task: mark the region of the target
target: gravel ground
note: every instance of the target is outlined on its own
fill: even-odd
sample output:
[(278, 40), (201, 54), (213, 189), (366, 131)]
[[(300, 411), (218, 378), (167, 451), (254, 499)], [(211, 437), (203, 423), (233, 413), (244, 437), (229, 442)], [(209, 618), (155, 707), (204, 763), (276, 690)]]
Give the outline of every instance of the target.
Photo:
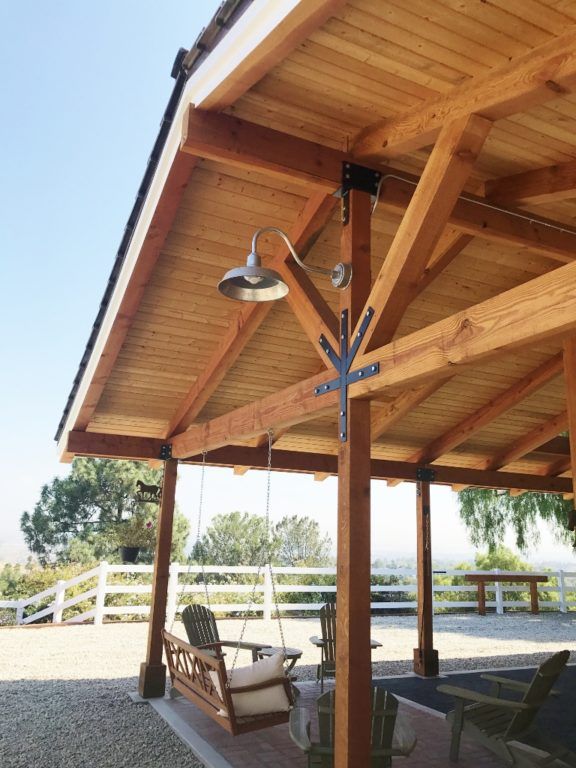
[[(98, 627), (88, 626), (0, 628), (0, 765), (4, 768), (67, 768), (78, 765), (87, 768), (201, 768), (199, 763), (149, 707), (133, 705), (127, 694), (136, 689), (138, 669), (146, 646), (147, 624), (125, 623)], [(440, 655), (442, 671), (481, 669), (534, 665), (552, 652), (565, 648), (576, 651), (576, 613), (510, 614), (503, 616), (435, 616), (435, 645)], [(416, 643), (416, 619), (412, 616), (373, 618), (372, 636), (384, 644), (373, 653), (374, 677), (407, 673), (412, 669), (412, 650)], [(292, 619), (282, 621), (286, 643), (305, 651), (295, 671), (300, 679), (313, 679), (319, 654), (307, 638), (320, 632), (319, 621), (312, 619)], [(244, 639), (281, 644), (277, 623), (257, 620), (248, 622)], [(221, 638), (238, 638), (242, 624), (237, 620), (218, 621)], [(175, 634), (183, 634), (181, 625), (176, 624)]]

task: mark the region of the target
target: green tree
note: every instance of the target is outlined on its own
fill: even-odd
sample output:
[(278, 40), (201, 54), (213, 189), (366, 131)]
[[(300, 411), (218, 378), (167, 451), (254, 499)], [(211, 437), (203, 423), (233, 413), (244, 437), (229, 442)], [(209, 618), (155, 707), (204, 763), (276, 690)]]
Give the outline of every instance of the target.
[(475, 558), (475, 565), (478, 570), (483, 570), (490, 571), (496, 569), (513, 572), (520, 572), (533, 570), (531, 565), (522, 559), (505, 546), (500, 545), (485, 553), (476, 553)]
[(276, 545), (273, 541), (267, 546), (267, 538), (266, 522), (264, 518), (247, 512), (236, 511), (229, 513), (216, 515), (200, 540), (195, 543), (192, 553), (192, 558), (197, 562), (235, 566), (258, 565), (267, 563), (267, 551), (274, 552)]
[(506, 532), (509, 528), (515, 533), (517, 547), (524, 552), (529, 546), (538, 544), (539, 536), (537, 524), (540, 520), (547, 522), (559, 541), (569, 541), (571, 536), (566, 527), (568, 514), (572, 507), (572, 502), (567, 501), (557, 494), (527, 493), (517, 496), (491, 489), (470, 488), (462, 491), (458, 494), (460, 516), (466, 526), (472, 543), (476, 546), (487, 546), (490, 551), (502, 544)]
[(323, 535), (317, 522), (308, 517), (300, 517), (294, 515), (285, 517), (274, 527), (274, 537), (276, 541), (275, 563), (282, 566), (319, 567), (329, 565), (331, 561), (331, 551), (332, 543), (329, 535)]
[[(118, 545), (117, 538), (118, 527), (123, 521), (143, 512), (143, 505), (135, 500), (136, 481), (141, 480), (148, 484), (160, 484), (161, 473), (140, 462), (84, 458), (78, 458), (73, 461), (71, 473), (66, 478), (56, 478), (44, 486), (32, 513), (25, 511), (21, 517), (21, 528), (28, 547), (43, 565), (61, 562), (77, 562), (85, 564), (105, 558), (113, 559)], [(185, 518), (177, 513), (175, 519), (173, 554), (174, 558), (182, 558), (189, 527)], [(145, 513), (156, 525), (157, 505), (146, 504)]]

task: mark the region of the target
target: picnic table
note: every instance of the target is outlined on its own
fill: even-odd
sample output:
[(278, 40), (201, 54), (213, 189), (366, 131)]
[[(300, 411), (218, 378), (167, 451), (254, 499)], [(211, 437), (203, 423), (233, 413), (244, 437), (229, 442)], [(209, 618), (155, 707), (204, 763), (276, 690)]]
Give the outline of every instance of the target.
[(524, 573), (504, 573), (499, 574), (487, 573), (476, 573), (466, 574), (465, 580), (476, 583), (478, 590), (478, 611), (479, 615), (486, 615), (486, 592), (485, 587), (487, 582), (502, 583), (529, 583), (531, 603), (531, 611), (534, 615), (539, 613), (538, 597), (537, 586), (539, 582), (547, 582), (549, 578), (549, 574)]

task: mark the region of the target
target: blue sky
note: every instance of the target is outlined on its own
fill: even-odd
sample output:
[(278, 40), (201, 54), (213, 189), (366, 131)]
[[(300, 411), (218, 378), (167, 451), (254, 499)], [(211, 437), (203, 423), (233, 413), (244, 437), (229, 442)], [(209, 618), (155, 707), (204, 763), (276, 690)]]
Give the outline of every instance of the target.
[[(171, 67), (179, 47), (189, 48), (218, 5), (215, 0), (163, 0), (100, 0), (95, 4), (74, 0), (34, 1), (30, 3), (0, 3), (0, 89), (4, 111), (0, 127), (2, 170), (0, 177), (0, 230), (2, 234), (0, 296), (0, 361), (0, 421), (3, 437), (0, 452), (2, 474), (0, 560), (22, 552), (18, 521), (23, 510), (32, 509), (43, 483), (69, 470), (58, 462), (53, 437), (82, 354), (172, 86)], [(408, 483), (391, 490), (374, 483), (373, 548), (376, 553), (414, 552), (414, 488)], [(273, 489), (274, 517), (297, 512), (314, 516), (335, 540), (336, 481), (315, 482), (309, 477), (275, 475)], [(206, 515), (237, 508), (263, 512), (264, 474), (254, 471), (240, 478), (224, 470), (208, 472)], [(461, 553), (471, 550), (457, 517), (454, 496), (446, 489), (436, 489), (433, 496), (434, 548), (438, 554)], [(192, 515), (197, 511), (198, 472), (184, 467), (178, 493), (181, 508)], [(540, 554), (570, 560), (570, 550), (557, 547), (545, 536)]]

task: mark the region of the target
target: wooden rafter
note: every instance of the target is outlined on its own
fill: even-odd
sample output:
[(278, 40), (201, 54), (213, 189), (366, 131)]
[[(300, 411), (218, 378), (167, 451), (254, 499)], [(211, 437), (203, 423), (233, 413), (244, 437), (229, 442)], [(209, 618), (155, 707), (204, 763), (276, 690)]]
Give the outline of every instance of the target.
[[(380, 371), (369, 378), (359, 380), (350, 387), (350, 397), (366, 397), (390, 388), (412, 388), (433, 380), (455, 374), (457, 368), (474, 365), (482, 360), (497, 357), (519, 347), (565, 333), (576, 327), (576, 264), (570, 264), (557, 269), (398, 340), (357, 359), (355, 363), (359, 368), (379, 362)], [(314, 389), (321, 387), (334, 377), (327, 371), (203, 425), (196, 425), (173, 439), (176, 457), (183, 458), (204, 449), (209, 450), (245, 437), (261, 434), (271, 426), (279, 428), (314, 418), (315, 413), (330, 412), (326, 402), (334, 393), (314, 397)]]
[(442, 234), (449, 216), (491, 128), (491, 122), (475, 116), (467, 116), (447, 125), (441, 132), (399, 227), (380, 271), (372, 287), (365, 306), (365, 312), (370, 306), (374, 309), (375, 315), (360, 346), (360, 352), (382, 346), (391, 340), (407, 307), (414, 297), (426, 266)]
[(485, 193), (487, 198), (497, 203), (506, 205), (529, 204), (542, 204), (576, 197), (576, 161), (571, 161), (567, 163), (540, 168), (488, 181), (485, 185)]
[(501, 67), (491, 70), (488, 74), (475, 77), (447, 93), (425, 102), (409, 112), (376, 123), (360, 132), (353, 148), (353, 155), (360, 160), (399, 156), (422, 148), (432, 143), (445, 124), (470, 113), (475, 113), (493, 121), (501, 119), (572, 92), (576, 85), (576, 31), (573, 27), (563, 35), (552, 39)]
[[(193, 421), (218, 387), (249, 341), (273, 307), (273, 302), (244, 304), (234, 318), (226, 335), (219, 343), (216, 351), (203, 372), (198, 378), (184, 398), (166, 431), (166, 437), (187, 428)], [(305, 256), (310, 244), (327, 223), (332, 215), (335, 203), (334, 199), (321, 193), (315, 193), (306, 203), (296, 222), (290, 235), (292, 241), (296, 249)], [(269, 263), (270, 268), (277, 269), (290, 257), (290, 252), (282, 242), (276, 255)], [(326, 332), (330, 335), (330, 328), (326, 328)]]
[(568, 425), (568, 416), (566, 410), (522, 436), (504, 449), (480, 464), (478, 469), (496, 470), (522, 458), (522, 457), (535, 450), (540, 445), (566, 429)]
[(513, 407), (543, 386), (562, 371), (562, 355), (558, 354), (529, 373), (510, 387), (497, 395), (484, 405), (459, 423), (409, 457), (408, 461), (425, 464), (434, 461), (463, 443), (488, 424)]
[(393, 425), (400, 421), (411, 411), (427, 399), (447, 382), (443, 379), (439, 379), (428, 383), (422, 386), (403, 392), (395, 398), (392, 402), (380, 407), (373, 403), (372, 408), (371, 430), (373, 442), (392, 428)]

